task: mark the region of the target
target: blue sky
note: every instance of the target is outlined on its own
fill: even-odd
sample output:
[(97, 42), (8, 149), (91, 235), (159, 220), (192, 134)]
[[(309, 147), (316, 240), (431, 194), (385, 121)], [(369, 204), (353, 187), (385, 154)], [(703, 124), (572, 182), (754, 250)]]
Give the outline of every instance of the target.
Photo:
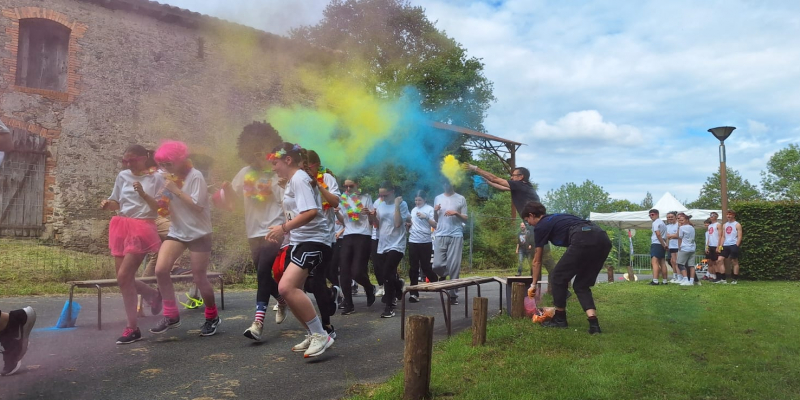
[[(667, 190), (681, 200), (695, 200), (706, 178), (718, 169), (718, 143), (706, 129), (727, 125), (738, 127), (726, 143), (728, 164), (757, 186), (770, 155), (789, 144), (800, 141), (800, 2), (776, 1), (484, 1), (412, 0), (412, 4), (424, 7), (429, 18), (468, 49), (469, 55), (483, 58), (486, 76), (495, 83), (496, 102), (491, 108), (485, 123), (488, 133), (527, 143), (518, 154), (518, 164), (530, 168), (542, 194), (567, 182), (580, 183), (589, 178), (606, 189), (613, 197), (639, 202), (649, 190), (657, 200)], [(319, 21), (327, 0), (168, 0), (170, 4), (282, 34), (294, 27)]]

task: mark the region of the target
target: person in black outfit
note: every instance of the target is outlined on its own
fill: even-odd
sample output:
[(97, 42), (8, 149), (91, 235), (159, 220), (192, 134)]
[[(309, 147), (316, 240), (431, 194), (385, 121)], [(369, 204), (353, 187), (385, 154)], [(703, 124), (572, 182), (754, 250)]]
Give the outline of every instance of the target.
[[(533, 277), (537, 276), (541, 269), (543, 248), (548, 242), (567, 249), (553, 270), (552, 283), (552, 294), (556, 311), (552, 320), (542, 323), (546, 327), (567, 328), (566, 305), (568, 283), (574, 278), (573, 289), (588, 318), (590, 334), (597, 334), (601, 332), (596, 313), (596, 309), (591, 290), (612, 246), (606, 232), (591, 222), (569, 214), (547, 214), (545, 206), (538, 202), (528, 202), (521, 211), (521, 215), (529, 225), (534, 226), (535, 240), (534, 246)], [(530, 289), (535, 291), (535, 280)]]

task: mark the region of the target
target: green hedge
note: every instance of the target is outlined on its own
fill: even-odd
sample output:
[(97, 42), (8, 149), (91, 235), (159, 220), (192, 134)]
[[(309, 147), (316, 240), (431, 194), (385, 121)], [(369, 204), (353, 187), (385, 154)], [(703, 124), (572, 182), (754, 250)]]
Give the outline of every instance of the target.
[(737, 221), (742, 225), (743, 237), (740, 253), (740, 274), (743, 278), (761, 280), (800, 280), (800, 203), (792, 202), (773, 202), (759, 201), (755, 202), (735, 202), (729, 207), (737, 212)]

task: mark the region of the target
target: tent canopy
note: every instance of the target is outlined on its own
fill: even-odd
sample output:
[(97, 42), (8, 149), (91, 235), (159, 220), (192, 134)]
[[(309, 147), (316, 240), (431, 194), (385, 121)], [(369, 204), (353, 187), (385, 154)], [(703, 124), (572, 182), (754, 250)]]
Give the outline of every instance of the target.
[[(640, 211), (607, 213), (599, 213), (591, 212), (589, 219), (594, 222), (623, 229), (644, 229), (649, 230), (652, 226), (652, 222), (649, 216), (649, 210)], [(683, 212), (691, 216), (691, 222), (694, 227), (699, 228), (704, 228), (703, 222), (709, 217), (711, 212), (716, 212), (721, 215), (721, 210), (688, 209), (683, 205), (674, 196), (667, 192), (657, 201), (653, 208), (659, 210), (660, 218), (666, 221), (666, 214), (671, 211)]]

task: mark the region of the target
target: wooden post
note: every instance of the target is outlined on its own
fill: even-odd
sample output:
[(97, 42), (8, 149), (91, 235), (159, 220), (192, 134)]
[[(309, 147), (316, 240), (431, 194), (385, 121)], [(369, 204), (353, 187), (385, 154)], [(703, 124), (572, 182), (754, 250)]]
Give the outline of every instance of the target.
[(516, 282), (512, 284), (511, 305), (511, 318), (521, 318), (525, 317), (524, 303), (524, 299), (527, 295), (527, 290), (524, 283)]
[(472, 336), (472, 346), (481, 346), (485, 344), (486, 340), (488, 305), (488, 298), (476, 297), (473, 300)]
[(610, 283), (614, 283), (614, 270), (613, 266), (609, 265), (607, 267), (607, 274), (608, 282)]
[(430, 398), (431, 359), (432, 355), (434, 316), (413, 315), (407, 318), (407, 326), (404, 355), (404, 400), (417, 400)]

